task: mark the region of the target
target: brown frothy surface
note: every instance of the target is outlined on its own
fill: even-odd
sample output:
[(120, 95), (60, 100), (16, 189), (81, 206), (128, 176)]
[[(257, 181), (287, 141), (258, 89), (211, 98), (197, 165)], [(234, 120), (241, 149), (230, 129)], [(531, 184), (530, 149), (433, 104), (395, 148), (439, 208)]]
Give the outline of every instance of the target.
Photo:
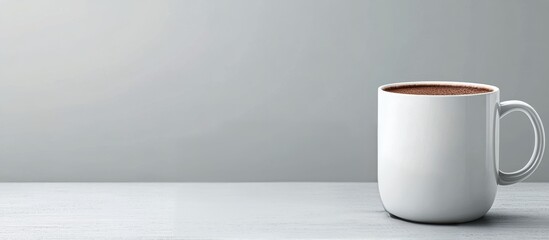
[(389, 92), (406, 94), (423, 95), (463, 95), (485, 93), (493, 91), (487, 88), (475, 87), (466, 86), (446, 85), (406, 85), (404, 86), (396, 86), (383, 89)]

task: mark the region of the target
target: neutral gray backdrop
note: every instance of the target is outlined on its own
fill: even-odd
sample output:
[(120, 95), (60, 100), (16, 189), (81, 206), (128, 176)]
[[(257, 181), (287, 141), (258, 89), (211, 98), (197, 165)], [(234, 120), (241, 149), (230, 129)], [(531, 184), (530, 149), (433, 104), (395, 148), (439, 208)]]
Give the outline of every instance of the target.
[[(376, 87), (391, 82), (417, 80), (450, 80), (480, 82), (500, 86), (502, 100), (521, 99), (533, 105), (549, 127), (549, 1), (409, 1), (234, 0), (224, 1), (0, 1), (0, 181), (376, 181)], [(501, 164), (504, 170), (518, 169), (528, 160), (533, 146), (533, 132), (526, 116), (514, 114), (501, 121)], [(549, 181), (549, 163), (545, 161), (530, 180)]]

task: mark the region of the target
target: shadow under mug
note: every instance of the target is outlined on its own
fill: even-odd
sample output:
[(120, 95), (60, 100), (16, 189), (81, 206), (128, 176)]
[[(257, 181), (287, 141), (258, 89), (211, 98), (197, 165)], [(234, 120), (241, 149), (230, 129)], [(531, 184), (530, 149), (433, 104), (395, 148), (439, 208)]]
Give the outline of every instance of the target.
[[(494, 201), (498, 185), (507, 185), (519, 182), (530, 176), (540, 164), (544, 150), (545, 135), (540, 117), (532, 107), (526, 103), (516, 100), (500, 102), (498, 87), (482, 84), (458, 82), (440, 82), (408, 82), (385, 85), (378, 88), (378, 177), (379, 191), (385, 211), (400, 218), (412, 221), (430, 223), (458, 223), (470, 221), (480, 218), (490, 209)], [(526, 166), (516, 172), (508, 173), (499, 170), (499, 119), (514, 111), (524, 112), (531, 121), (535, 134), (535, 142), (534, 151)], [(490, 89), (485, 93), (462, 95), (418, 95), (390, 92), (385, 89), (409, 85), (450, 85)]]

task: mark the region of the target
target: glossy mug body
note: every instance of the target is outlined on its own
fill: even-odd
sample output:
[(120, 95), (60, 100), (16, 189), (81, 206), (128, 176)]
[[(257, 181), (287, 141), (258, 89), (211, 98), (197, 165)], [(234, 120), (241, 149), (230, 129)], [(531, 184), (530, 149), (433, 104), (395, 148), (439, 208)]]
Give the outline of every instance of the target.
[[(418, 82), (417, 84), (468, 84), (472, 86), (490, 88), (491, 92), (467, 95), (417, 95), (388, 92), (384, 90), (388, 85), (378, 88), (378, 184), (383, 205), (386, 211), (393, 215), (407, 220), (430, 223), (456, 223), (474, 220), (483, 216), (491, 207), (495, 198), (498, 183), (505, 183), (498, 169), (499, 155), (499, 122), (502, 114), (498, 87), (479, 84), (447, 82)], [(536, 152), (529, 163), (536, 164), (527, 175), (531, 174), (541, 159), (535, 159)], [(536, 146), (541, 140), (536, 136)], [(528, 176), (522, 175), (518, 182)], [(514, 107), (508, 111), (520, 110)], [(543, 129), (540, 120), (541, 134)]]

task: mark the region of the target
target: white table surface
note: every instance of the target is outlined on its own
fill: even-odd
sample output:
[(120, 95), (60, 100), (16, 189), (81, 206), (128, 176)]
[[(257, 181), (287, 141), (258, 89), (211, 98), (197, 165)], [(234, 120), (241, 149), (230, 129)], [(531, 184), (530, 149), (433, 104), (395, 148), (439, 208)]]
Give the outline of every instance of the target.
[(388, 217), (381, 205), (375, 183), (0, 183), (0, 239), (331, 239), (396, 238), (471, 239), (519, 239), (549, 238), (549, 184), (537, 183), (522, 183), (511, 186), (500, 187), (494, 206), (484, 218), (471, 223), (455, 225), (431, 225), (411, 223)]

